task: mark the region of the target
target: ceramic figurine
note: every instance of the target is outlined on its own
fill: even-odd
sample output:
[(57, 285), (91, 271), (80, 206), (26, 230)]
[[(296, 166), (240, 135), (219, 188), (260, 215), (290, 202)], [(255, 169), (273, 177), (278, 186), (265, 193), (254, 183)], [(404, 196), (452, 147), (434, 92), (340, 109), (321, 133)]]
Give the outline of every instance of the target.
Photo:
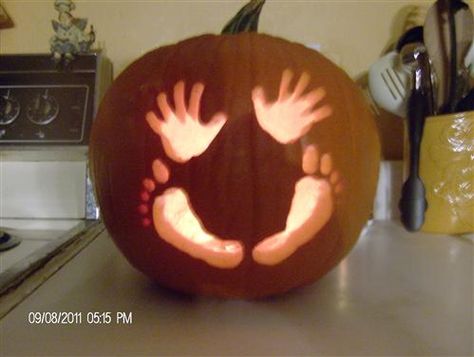
[(55, 0), (55, 9), (59, 12), (58, 17), (58, 21), (52, 19), (52, 24), (55, 34), (50, 38), (51, 51), (53, 55), (53, 59), (58, 63), (64, 58), (66, 64), (71, 62), (74, 58), (75, 54), (88, 52), (95, 39), (95, 33), (92, 24), (88, 33), (85, 32), (88, 20), (84, 18), (75, 18), (70, 12), (75, 9), (75, 4), (70, 0)]

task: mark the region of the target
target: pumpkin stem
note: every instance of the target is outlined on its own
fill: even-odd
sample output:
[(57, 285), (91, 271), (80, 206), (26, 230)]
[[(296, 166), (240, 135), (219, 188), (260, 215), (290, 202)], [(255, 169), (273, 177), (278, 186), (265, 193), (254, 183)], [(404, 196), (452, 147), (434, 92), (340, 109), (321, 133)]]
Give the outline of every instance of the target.
[(256, 32), (258, 27), (259, 16), (262, 8), (266, 0), (252, 0), (241, 8), (237, 14), (225, 25), (221, 33), (224, 34), (234, 34), (242, 32)]

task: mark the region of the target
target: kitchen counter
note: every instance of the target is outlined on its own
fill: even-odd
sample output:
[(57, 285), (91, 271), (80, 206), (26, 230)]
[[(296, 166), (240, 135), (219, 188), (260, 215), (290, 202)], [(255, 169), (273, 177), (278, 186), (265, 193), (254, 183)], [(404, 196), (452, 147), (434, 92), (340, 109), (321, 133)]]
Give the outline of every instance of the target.
[[(315, 284), (282, 296), (258, 302), (183, 296), (160, 288), (132, 268), (121, 255), (105, 231), (0, 321), (0, 356), (39, 355), (317, 355), (473, 355), (473, 240), (468, 238), (405, 232), (399, 224), (391, 221), (376, 221), (368, 224), (355, 248), (335, 269)], [(76, 316), (70, 324), (28, 323), (34, 312), (71, 312)], [(94, 324), (94, 312), (111, 313), (96, 315), (100, 323)], [(117, 315), (123, 318), (117, 323)], [(76, 320), (81, 315), (81, 324)]]

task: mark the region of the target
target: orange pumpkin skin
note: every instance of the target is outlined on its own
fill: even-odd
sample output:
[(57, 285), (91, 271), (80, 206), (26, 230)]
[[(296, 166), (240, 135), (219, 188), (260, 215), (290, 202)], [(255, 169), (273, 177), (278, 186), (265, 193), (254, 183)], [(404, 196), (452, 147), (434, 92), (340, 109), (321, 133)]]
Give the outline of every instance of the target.
[[(379, 141), (374, 121), (358, 88), (345, 73), (320, 54), (303, 46), (263, 34), (244, 33), (236, 35), (204, 35), (149, 52), (133, 63), (116, 79), (103, 100), (93, 127), (90, 148), (90, 160), (96, 193), (103, 220), (113, 240), (132, 265), (162, 285), (182, 292), (232, 298), (256, 298), (283, 293), (293, 288), (314, 282), (336, 265), (352, 248), (371, 213), (379, 166)], [(332, 193), (334, 207), (329, 220), (310, 239), (287, 258), (274, 265), (259, 265), (252, 256), (252, 250), (263, 238), (284, 229), (296, 181), (302, 177), (302, 147), (315, 144), (319, 152), (331, 154), (333, 169), (338, 171), (343, 190)], [(207, 230), (218, 236), (242, 242), (244, 253), (242, 261), (237, 266), (225, 269), (213, 266), (178, 249), (160, 237), (152, 223), (153, 200), (170, 187), (181, 187), (187, 192), (195, 212)], [(165, 151), (160, 137), (151, 129), (145, 118), (151, 110), (161, 116), (157, 104), (158, 93), (168, 93), (168, 101), (173, 108), (173, 87), (180, 81), (185, 81), (187, 102), (193, 83), (205, 84), (200, 109), (202, 122), (207, 122), (216, 112), (226, 112), (227, 120), (219, 133), (204, 152), (184, 163), (173, 161)], [(294, 73), (293, 84), (301, 73), (308, 73), (311, 77), (306, 92), (323, 86), (327, 94), (321, 102), (332, 107), (332, 115), (314, 124), (299, 140), (285, 144), (279, 143), (259, 126), (252, 101), (252, 92), (258, 85), (263, 88), (269, 102), (276, 100), (283, 72), (288, 69)], [(153, 177), (152, 164), (157, 158), (168, 168), (169, 178), (160, 182), (144, 201), (143, 178)]]

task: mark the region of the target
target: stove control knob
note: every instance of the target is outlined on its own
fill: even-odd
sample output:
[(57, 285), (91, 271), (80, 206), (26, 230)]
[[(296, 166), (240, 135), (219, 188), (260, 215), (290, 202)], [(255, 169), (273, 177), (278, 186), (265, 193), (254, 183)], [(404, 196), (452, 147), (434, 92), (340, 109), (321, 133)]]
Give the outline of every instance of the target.
[(32, 100), (28, 105), (26, 109), (26, 114), (29, 120), (34, 123), (40, 125), (45, 125), (51, 123), (57, 116), (59, 112), (59, 106), (57, 100), (53, 96), (49, 95), (47, 91), (43, 94), (38, 94), (34, 96)]
[(7, 125), (11, 123), (16, 120), (20, 113), (20, 104), (17, 99), (16, 99), (9, 94), (5, 94), (7, 95), (0, 96), (0, 125)]

